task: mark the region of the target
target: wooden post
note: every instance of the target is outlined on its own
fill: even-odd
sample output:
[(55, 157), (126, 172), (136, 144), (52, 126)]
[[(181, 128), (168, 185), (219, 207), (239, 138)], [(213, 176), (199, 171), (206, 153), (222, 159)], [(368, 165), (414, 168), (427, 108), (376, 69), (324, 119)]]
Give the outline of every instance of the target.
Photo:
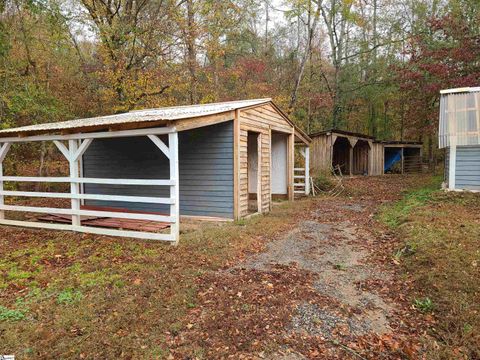
[(288, 175), (287, 179), (288, 183), (288, 197), (289, 201), (293, 201), (294, 199), (294, 141), (295, 143), (294, 136), (294, 128), (291, 133), (288, 137), (288, 150), (287, 148), (288, 164), (287, 168), (288, 170)]
[[(68, 152), (69, 150), (69, 155), (67, 158), (69, 162), (70, 174), (70, 178), (79, 178), (79, 166), (77, 158), (76, 160), (76, 155), (78, 148), (78, 143), (76, 139), (72, 139), (68, 141), (69, 145)], [(71, 202), (71, 209), (74, 211), (80, 211), (80, 199), (72, 197)], [(71, 193), (73, 196), (77, 196), (80, 192), (78, 183), (73, 181), (70, 183)], [(81, 219), (80, 215), (72, 214), (72, 226), (81, 226)]]
[(310, 157), (309, 146), (306, 146), (305, 149), (305, 194), (306, 195), (308, 196), (310, 192), (310, 179), (309, 181), (310, 175), (309, 171), (310, 165)]
[(353, 172), (353, 148), (354, 147), (350, 146), (349, 151), (349, 175), (352, 176)]
[(240, 192), (240, 138), (240, 110), (235, 110), (233, 137), (233, 173), (234, 181), (233, 186), (234, 220), (239, 220), (240, 216), (240, 204), (239, 200)]
[(404, 164), (405, 166), (404, 159), (404, 149), (402, 146), (401, 151), (401, 174), (404, 174)]
[(262, 139), (262, 133), (258, 133), (257, 140), (257, 211), (258, 213), (262, 213), (262, 155), (261, 153), (262, 149), (261, 145)]
[(174, 239), (173, 245), (177, 245), (179, 241), (180, 210), (179, 181), (179, 163), (178, 140), (178, 132), (174, 132), (169, 134), (169, 149), (170, 157), (169, 161), (170, 167), (170, 180), (173, 180), (173, 185), (170, 186), (170, 198), (174, 200), (170, 207), (170, 216), (175, 218), (175, 222), (171, 224), (171, 233)]
[(450, 136), (449, 158), (449, 162), (448, 183), (448, 189), (453, 190), (454, 190), (456, 185), (455, 181), (456, 167), (456, 151), (457, 143), (456, 136)]
[[(4, 143), (0, 148), (0, 177), (3, 177), (3, 162), (10, 148), (11, 144), (9, 143)], [(0, 191), (3, 192), (4, 188), (3, 183), (3, 179), (0, 178)], [(4, 198), (3, 194), (0, 194), (0, 205), (3, 206), (4, 204)], [(0, 219), (5, 219), (5, 217), (4, 210), (0, 210)]]

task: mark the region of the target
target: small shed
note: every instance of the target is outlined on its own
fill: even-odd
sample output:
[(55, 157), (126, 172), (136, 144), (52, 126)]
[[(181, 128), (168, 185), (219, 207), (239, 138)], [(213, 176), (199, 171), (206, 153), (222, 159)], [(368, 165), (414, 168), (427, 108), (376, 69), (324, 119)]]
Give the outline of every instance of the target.
[(382, 174), (381, 162), (383, 162), (382, 153), (383, 149), (382, 145), (375, 141), (374, 137), (368, 135), (340, 130), (332, 129), (315, 133), (310, 135), (312, 139), (311, 150), (312, 166), (312, 173), (329, 173), (334, 169), (339, 169), (343, 175), (378, 175)]
[(421, 142), (407, 141), (382, 141), (384, 151), (383, 172), (396, 171), (402, 173), (418, 173), (422, 171), (422, 151), (423, 145)]
[(480, 191), (480, 87), (471, 87), (443, 90), (441, 91), (439, 125), (439, 149), (445, 149), (445, 181), (446, 187), (450, 190), (459, 190)]
[[(304, 185), (301, 191), (308, 194), (308, 159), (310, 138), (294, 125), (290, 119), (269, 99), (249, 100), (143, 110), (107, 116), (28, 126), (0, 131), (0, 224), (77, 231), (81, 232), (178, 242), (180, 217), (216, 220), (225, 219), (239, 219), (254, 213), (265, 213), (271, 210), (273, 196), (280, 195), (293, 201), (295, 190), (294, 169), (303, 169), (295, 165), (294, 146), (299, 146), (304, 157), (303, 168)], [(13, 143), (52, 140), (69, 163), (69, 177), (42, 177), (4, 176), (1, 165)], [(168, 232), (129, 231), (91, 225), (90, 217), (159, 222), (168, 225)], [(71, 188), (69, 193), (10, 191), (4, 190), (4, 182), (69, 183)], [(70, 208), (16, 206), (5, 202), (5, 197), (58, 198), (70, 200)], [(51, 223), (6, 219), (6, 211), (15, 211), (70, 216), (70, 223)]]
[(311, 146), (311, 162), (312, 174), (329, 173), (340, 170), (343, 175), (382, 175), (386, 172), (395, 169), (402, 173), (422, 172), (422, 143), (410, 141), (380, 141), (369, 135), (340, 130), (332, 129), (311, 134), (312, 141)]

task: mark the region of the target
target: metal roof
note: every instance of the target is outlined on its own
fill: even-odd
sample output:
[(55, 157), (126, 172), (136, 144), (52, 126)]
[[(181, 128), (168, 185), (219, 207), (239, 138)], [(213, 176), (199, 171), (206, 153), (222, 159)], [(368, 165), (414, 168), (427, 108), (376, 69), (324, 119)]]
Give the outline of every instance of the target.
[(128, 123), (141, 123), (153, 121), (172, 121), (206, 116), (271, 102), (270, 98), (256, 99), (226, 102), (205, 104), (182, 106), (167, 107), (132, 111), (126, 113), (88, 118), (78, 119), (60, 122), (39, 124), (21, 127), (0, 130), (0, 138), (14, 134), (20, 134), (42, 132), (51, 132), (71, 129), (107, 126)]
[(370, 139), (374, 139), (374, 137), (369, 135), (352, 132), (338, 129), (330, 129), (322, 131), (321, 131), (308, 135), (312, 137), (323, 135), (329, 135), (327, 134), (333, 133), (348, 136)]
[(480, 91), (480, 87), (466, 87), (462, 88), (446, 89), (440, 91), (440, 94), (449, 94), (455, 93), (474, 92), (478, 92)]

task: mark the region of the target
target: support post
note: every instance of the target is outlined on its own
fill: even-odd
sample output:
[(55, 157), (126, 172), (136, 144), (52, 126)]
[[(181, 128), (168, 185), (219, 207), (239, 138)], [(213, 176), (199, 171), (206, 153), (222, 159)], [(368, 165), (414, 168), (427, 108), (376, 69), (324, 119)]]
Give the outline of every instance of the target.
[(448, 189), (450, 190), (454, 190), (456, 185), (455, 181), (456, 165), (456, 148), (457, 143), (456, 136), (451, 136), (450, 139), (449, 158), (449, 162), (448, 183)]
[(260, 215), (262, 212), (262, 159), (262, 133), (258, 133), (257, 140), (257, 211)]
[(294, 136), (294, 130), (292, 130), (292, 135), (291, 133), (288, 137), (288, 147), (287, 152), (288, 162), (287, 160), (288, 175), (287, 179), (288, 183), (288, 200), (293, 202), (294, 198), (294, 145), (295, 141)]
[[(78, 148), (78, 144), (77, 140), (73, 139), (68, 141), (69, 147), (69, 155), (67, 158), (69, 162), (70, 174), (70, 178), (79, 178), (79, 163), (77, 158), (76, 160), (76, 155)], [(70, 185), (71, 189), (71, 195), (77, 195), (80, 193), (79, 188), (79, 183), (71, 181)], [(72, 210), (76, 211), (80, 211), (80, 200), (77, 198), (71, 198), (71, 206)], [(81, 226), (81, 219), (80, 215), (72, 215), (72, 226)]]
[(175, 222), (171, 224), (171, 233), (174, 239), (173, 245), (178, 245), (179, 239), (180, 211), (179, 181), (179, 167), (178, 136), (178, 132), (174, 132), (169, 134), (169, 150), (170, 156), (169, 160), (170, 168), (170, 180), (173, 180), (173, 185), (170, 186), (170, 198), (173, 199), (173, 203), (170, 206), (170, 216), (175, 218)]
[(354, 150), (352, 146), (350, 146), (349, 151), (349, 175), (352, 176), (353, 174), (353, 152)]
[[(11, 144), (9, 143), (4, 143), (0, 148), (0, 177), (3, 177), (3, 162), (10, 148)], [(4, 206), (4, 197), (1, 193), (0, 196), (0, 206)], [(0, 210), (0, 219), (5, 219), (5, 215), (4, 210)], [(0, 179), (0, 191), (3, 192), (4, 188), (2, 179)]]
[(405, 164), (404, 157), (404, 149), (402, 146), (401, 151), (401, 174), (404, 174), (404, 168)]
[(309, 146), (306, 146), (305, 149), (305, 195), (307, 195), (307, 197), (310, 193), (310, 175), (309, 171), (310, 167), (310, 157)]

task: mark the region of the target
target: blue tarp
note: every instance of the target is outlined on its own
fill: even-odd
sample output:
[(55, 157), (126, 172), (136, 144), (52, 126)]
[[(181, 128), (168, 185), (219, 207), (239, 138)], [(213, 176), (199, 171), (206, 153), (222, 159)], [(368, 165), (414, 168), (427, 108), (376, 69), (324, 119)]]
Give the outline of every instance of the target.
[(392, 168), (397, 162), (401, 161), (401, 149), (396, 150), (390, 151), (385, 153), (384, 166), (384, 172), (386, 172)]

